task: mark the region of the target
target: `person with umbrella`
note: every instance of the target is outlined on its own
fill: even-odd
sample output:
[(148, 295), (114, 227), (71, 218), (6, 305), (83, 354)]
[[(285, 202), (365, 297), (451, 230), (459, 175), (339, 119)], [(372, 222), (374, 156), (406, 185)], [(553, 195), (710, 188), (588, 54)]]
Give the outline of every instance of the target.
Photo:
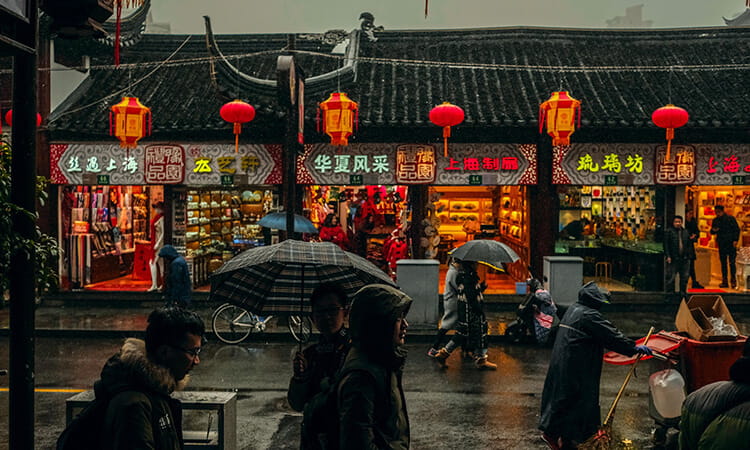
[(604, 348), (629, 356), (639, 353), (651, 355), (652, 351), (646, 345), (636, 345), (600, 314), (599, 309), (611, 300), (609, 292), (600, 290), (596, 283), (590, 281), (579, 290), (577, 303), (570, 306), (563, 318), (556, 337), (542, 395), (541, 412), (539, 428), (543, 433), (542, 438), (552, 450), (573, 449), (596, 433), (601, 422), (599, 400), (599, 389)]
[(457, 312), (456, 335), (449, 341), (447, 345), (439, 350), (435, 356), (436, 360), (444, 365), (453, 350), (460, 345), (464, 345), (464, 350), (472, 353), (476, 367), (480, 369), (495, 370), (498, 366), (488, 360), (488, 347), (487, 338), (488, 326), (483, 307), (483, 297), (482, 293), (487, 287), (485, 283), (480, 281), (477, 271), (477, 262), (457, 260), (459, 268), (455, 280), (455, 286), (457, 290)]
[(320, 333), (319, 341), (296, 354), (293, 361), (293, 376), (290, 382), (287, 397), (290, 406), (296, 411), (302, 412), (306, 403), (321, 390), (321, 383), (324, 379), (333, 377), (342, 366), (351, 345), (349, 331), (345, 324), (348, 313), (348, 302), (346, 293), (341, 287), (332, 283), (322, 283), (314, 290), (310, 298), (313, 322)]

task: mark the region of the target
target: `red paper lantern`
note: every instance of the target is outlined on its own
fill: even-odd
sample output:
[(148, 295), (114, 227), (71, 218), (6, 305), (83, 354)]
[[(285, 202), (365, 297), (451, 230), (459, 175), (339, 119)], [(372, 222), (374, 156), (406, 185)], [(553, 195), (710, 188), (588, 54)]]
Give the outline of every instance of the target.
[(110, 135), (116, 136), (120, 141), (120, 147), (127, 148), (133, 148), (137, 147), (139, 139), (151, 134), (152, 127), (151, 116), (151, 110), (140, 103), (139, 99), (135, 97), (123, 97), (121, 102), (111, 107), (110, 118)]
[(659, 108), (652, 113), (652, 120), (654, 124), (661, 128), (666, 128), (666, 138), (668, 143), (666, 153), (666, 161), (670, 160), (671, 141), (674, 137), (674, 129), (684, 126), (689, 119), (689, 113), (684, 109), (671, 104), (667, 104), (666, 106)]
[(350, 99), (346, 93), (334, 92), (324, 101), (319, 104), (317, 121), (318, 125), (318, 130), (323, 132), (331, 137), (331, 145), (340, 146), (348, 145), (348, 139), (353, 133), (354, 129), (358, 124), (358, 104)]
[(432, 123), (443, 128), (444, 148), (444, 156), (448, 157), (448, 146), (447, 141), (450, 136), (451, 131), (450, 127), (457, 125), (463, 122), (465, 117), (463, 109), (448, 102), (445, 102), (433, 108), (429, 114), (429, 118)]
[[(8, 125), (12, 127), (12, 117), (13, 115), (12, 110), (8, 110), (5, 115), (5, 120)], [(42, 118), (40, 114), (38, 112), (36, 115), (36, 126), (38, 127), (40, 126), (42, 122)]]
[(551, 97), (540, 105), (539, 116), (539, 131), (541, 134), (546, 122), (547, 132), (553, 139), (552, 146), (565, 145), (570, 145), (570, 137), (574, 132), (576, 128), (576, 122), (580, 129), (581, 106), (581, 102), (571, 97), (567, 91), (552, 92)]
[(252, 121), (255, 117), (255, 110), (253, 106), (238, 99), (237, 99), (222, 106), (220, 110), (220, 114), (223, 120), (234, 124), (233, 131), (235, 135), (235, 152), (238, 152), (239, 135), (241, 134), (241, 127), (242, 123), (246, 123)]

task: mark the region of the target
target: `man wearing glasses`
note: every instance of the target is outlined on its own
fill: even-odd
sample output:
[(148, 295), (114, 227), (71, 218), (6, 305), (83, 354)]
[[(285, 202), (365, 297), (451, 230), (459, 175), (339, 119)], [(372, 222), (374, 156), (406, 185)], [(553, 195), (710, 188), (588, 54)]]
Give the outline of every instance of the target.
[(100, 436), (102, 449), (112, 450), (144, 448), (178, 450), (183, 448), (181, 423), (182, 415), (180, 402), (172, 398), (169, 394), (186, 386), (189, 371), (201, 362), (199, 357), (205, 331), (204, 323), (196, 313), (173, 307), (154, 310), (149, 316), (145, 340), (130, 338), (125, 341), (119, 353), (109, 359), (102, 370), (101, 379), (95, 383), (94, 388), (97, 398), (110, 398)]

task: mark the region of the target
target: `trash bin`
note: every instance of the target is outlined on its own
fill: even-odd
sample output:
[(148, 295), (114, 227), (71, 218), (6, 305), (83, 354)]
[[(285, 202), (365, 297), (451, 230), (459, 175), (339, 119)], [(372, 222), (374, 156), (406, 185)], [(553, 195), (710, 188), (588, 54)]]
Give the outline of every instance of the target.
[(402, 259), (397, 262), (397, 281), (400, 289), (412, 298), (413, 302), (407, 317), (410, 325), (426, 325), (434, 328), (439, 320), (439, 261), (432, 259)]

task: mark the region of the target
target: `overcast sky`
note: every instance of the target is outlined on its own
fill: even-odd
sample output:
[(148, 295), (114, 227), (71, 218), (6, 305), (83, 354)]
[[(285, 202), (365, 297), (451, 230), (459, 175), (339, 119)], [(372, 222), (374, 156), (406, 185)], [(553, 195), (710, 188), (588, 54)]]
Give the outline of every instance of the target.
[(202, 15), (210, 15), (216, 34), (294, 32), (320, 32), (332, 29), (352, 29), (358, 25), (359, 14), (364, 11), (373, 12), (377, 24), (391, 30), (426, 28), (432, 29), (511, 26), (606, 27), (606, 20), (624, 15), (626, 7), (643, 4), (643, 19), (653, 21), (653, 27), (725, 26), (721, 16), (731, 17), (745, 9), (745, 0), (478, 0), (429, 0), (429, 17), (424, 17), (424, 0), (158, 0), (151, 2), (154, 22), (170, 22), (172, 34), (204, 33)]

